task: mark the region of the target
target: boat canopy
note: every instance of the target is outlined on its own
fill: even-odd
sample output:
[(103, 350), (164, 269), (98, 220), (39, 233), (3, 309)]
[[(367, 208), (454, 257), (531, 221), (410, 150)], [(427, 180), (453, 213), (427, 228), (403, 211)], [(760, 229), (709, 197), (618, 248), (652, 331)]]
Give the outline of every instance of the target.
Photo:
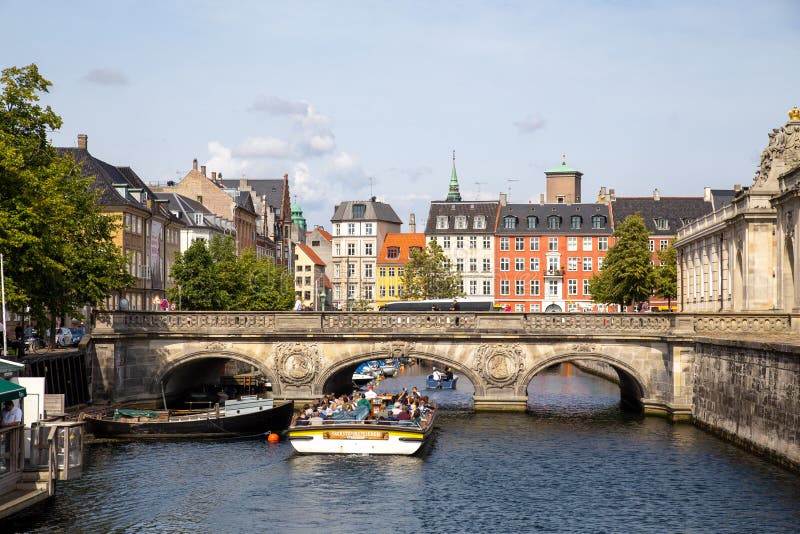
[(123, 417), (132, 418), (141, 418), (143, 417), (155, 419), (159, 415), (157, 411), (140, 410), (130, 409), (116, 409), (113, 416), (113, 419), (119, 419)]
[(10, 382), (4, 379), (0, 379), (0, 402), (11, 401), (20, 399), (26, 397), (26, 389), (18, 384)]

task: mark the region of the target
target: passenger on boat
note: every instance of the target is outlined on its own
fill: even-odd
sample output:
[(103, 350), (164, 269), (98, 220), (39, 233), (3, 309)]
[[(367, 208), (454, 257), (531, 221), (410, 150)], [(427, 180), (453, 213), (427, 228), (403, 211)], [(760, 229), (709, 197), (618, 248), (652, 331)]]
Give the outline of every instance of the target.
[(370, 401), (366, 399), (365, 393), (361, 393), (361, 398), (356, 402), (357, 406), (363, 406), (367, 408), (371, 408), (371, 404)]
[(367, 392), (365, 394), (366, 399), (371, 400), (377, 398), (377, 394), (374, 390), (374, 386), (370, 385)]
[(307, 426), (311, 423), (309, 423), (309, 419), (305, 412), (301, 412), (297, 417), (296, 419), (296, 423), (294, 423), (298, 426)]
[(416, 400), (415, 401), (420, 398), (420, 394), (416, 387), (412, 387), (412, 391), (411, 394), (412, 400)]
[(402, 403), (400, 402), (395, 402), (394, 406), (391, 410), (392, 416), (397, 417), (402, 410)]
[(444, 380), (451, 381), (453, 380), (453, 372), (452, 368), (448, 367), (447, 366), (445, 373)]
[(407, 397), (408, 395), (407, 388), (403, 388), (397, 400), (401, 402), (407, 402)]
[(432, 379), (438, 383), (437, 387), (440, 388), (442, 387), (442, 381), (444, 377), (443, 373), (442, 373), (434, 367), (433, 370), (432, 375)]
[(305, 415), (306, 415), (306, 418), (310, 417), (313, 412), (313, 410), (310, 405), (308, 403), (304, 404), (302, 410)]
[(324, 420), (318, 411), (314, 411), (310, 419), (309, 420), (309, 424), (314, 426), (323, 424)]
[(400, 421), (406, 421), (411, 420), (411, 416), (408, 411), (407, 409), (403, 408), (397, 415), (397, 420)]

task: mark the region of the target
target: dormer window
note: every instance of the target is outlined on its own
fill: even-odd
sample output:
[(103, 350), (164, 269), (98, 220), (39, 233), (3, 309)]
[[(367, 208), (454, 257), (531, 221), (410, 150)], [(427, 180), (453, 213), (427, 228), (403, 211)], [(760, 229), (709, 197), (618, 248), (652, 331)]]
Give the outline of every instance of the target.
[(504, 228), (507, 229), (515, 229), (517, 226), (517, 218), (514, 216), (508, 216), (504, 217)]
[(486, 220), (485, 216), (481, 215), (479, 215), (474, 217), (474, 224), (473, 222), (474, 229), (485, 229), (486, 227)]
[(202, 225), (203, 223), (203, 214), (201, 213), (195, 213), (194, 216), (194, 221), (195, 225)]
[(390, 259), (398, 259), (400, 255), (400, 248), (398, 247), (388, 247), (387, 250), (387, 258)]
[(571, 229), (580, 229), (582, 224), (582, 217), (579, 215), (572, 215), (570, 221), (570, 225)]
[(669, 220), (666, 218), (661, 217), (659, 218), (654, 219), (655, 226), (657, 230), (669, 230)]
[(553, 230), (560, 229), (561, 223), (561, 217), (556, 215), (552, 215), (547, 217), (547, 228)]
[(454, 228), (457, 229), (466, 229), (467, 227), (467, 217), (465, 216), (456, 216), (455, 219), (454, 224)]
[(681, 221), (683, 225), (687, 225), (692, 223), (694, 220), (694, 218), (686, 217), (685, 218), (681, 218)]
[(602, 215), (593, 215), (592, 218), (592, 229), (601, 229), (605, 228), (606, 224), (606, 217)]
[(363, 204), (354, 204), (352, 208), (353, 214), (353, 218), (356, 219), (363, 219), (365, 214), (365, 205)]
[(528, 217), (527, 215), (527, 226), (529, 229), (533, 229), (537, 227), (538, 223), (538, 217), (533, 215), (529, 215)]
[(436, 221), (436, 228), (439, 229), (448, 229), (448, 217), (446, 216), (437, 216)]

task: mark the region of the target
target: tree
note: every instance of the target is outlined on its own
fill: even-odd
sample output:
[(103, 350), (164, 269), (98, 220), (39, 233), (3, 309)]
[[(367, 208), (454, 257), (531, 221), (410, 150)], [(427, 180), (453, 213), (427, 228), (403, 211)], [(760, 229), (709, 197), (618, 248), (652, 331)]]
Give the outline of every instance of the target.
[(404, 298), (413, 300), (422, 299), (437, 299), (454, 298), (462, 294), (462, 279), (460, 273), (451, 270), (449, 261), (445, 256), (442, 249), (435, 240), (431, 240), (426, 249), (411, 249), (411, 260), (405, 266), (402, 281)]
[(94, 305), (110, 293), (132, 284), (134, 280), (126, 271), (127, 260), (114, 244), (113, 237), (119, 227), (119, 222), (103, 214), (97, 201), (97, 193), (91, 189), (92, 179), (83, 177), (76, 162), (69, 156), (60, 157), (47, 139), (47, 134), (61, 127), (62, 121), (50, 108), (38, 105), (39, 93), (46, 93), (52, 84), (41, 76), (36, 65), (3, 69), (0, 79), (0, 248), (6, 256), (6, 286), (10, 308), (20, 310), (30, 305), (32, 316), (42, 323), (50, 315), (51, 343), (55, 337), (55, 317), (77, 313), (79, 307), (88, 304)]
[(676, 250), (672, 245), (665, 249), (661, 250), (658, 254), (660, 265), (655, 271), (655, 288), (656, 294), (668, 300), (668, 307), (671, 311), (671, 301), (677, 297), (677, 254)]
[(649, 237), (647, 229), (641, 216), (637, 213), (626, 218), (618, 227), (613, 234), (617, 241), (608, 251), (603, 263), (603, 268), (599, 275), (595, 275), (590, 282), (589, 288), (595, 302), (628, 305), (647, 300), (652, 293), (654, 286), (654, 274), (649, 247)]
[(202, 240), (195, 240), (183, 254), (177, 254), (171, 272), (172, 277), (177, 285), (169, 290), (169, 298), (173, 301), (180, 301), (182, 309), (191, 310), (249, 311), (264, 310), (290, 310), (294, 301), (294, 286), (292, 276), (287, 270), (277, 266), (267, 258), (257, 258), (254, 252), (249, 250), (237, 257), (234, 239), (229, 236), (214, 236), (208, 244)]

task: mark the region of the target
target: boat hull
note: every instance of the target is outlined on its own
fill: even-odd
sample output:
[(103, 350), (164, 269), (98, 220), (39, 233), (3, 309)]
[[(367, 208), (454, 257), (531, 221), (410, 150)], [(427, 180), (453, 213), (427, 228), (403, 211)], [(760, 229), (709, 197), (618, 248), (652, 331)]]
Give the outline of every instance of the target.
[(269, 432), (279, 432), (288, 428), (292, 418), (294, 405), (293, 401), (276, 401), (273, 407), (259, 411), (237, 415), (219, 416), (214, 412), (207, 413), (206, 417), (189, 420), (163, 421), (141, 421), (131, 422), (87, 416), (84, 419), (88, 432), (99, 438), (130, 439), (208, 438), (231, 437), (257, 437)]
[(323, 425), (290, 428), (288, 439), (297, 452), (305, 454), (366, 454), (389, 455), (412, 455), (418, 452), (430, 438), (431, 430), (424, 431), (418, 428), (404, 428), (395, 426), (368, 424), (354, 424), (352, 425)]

